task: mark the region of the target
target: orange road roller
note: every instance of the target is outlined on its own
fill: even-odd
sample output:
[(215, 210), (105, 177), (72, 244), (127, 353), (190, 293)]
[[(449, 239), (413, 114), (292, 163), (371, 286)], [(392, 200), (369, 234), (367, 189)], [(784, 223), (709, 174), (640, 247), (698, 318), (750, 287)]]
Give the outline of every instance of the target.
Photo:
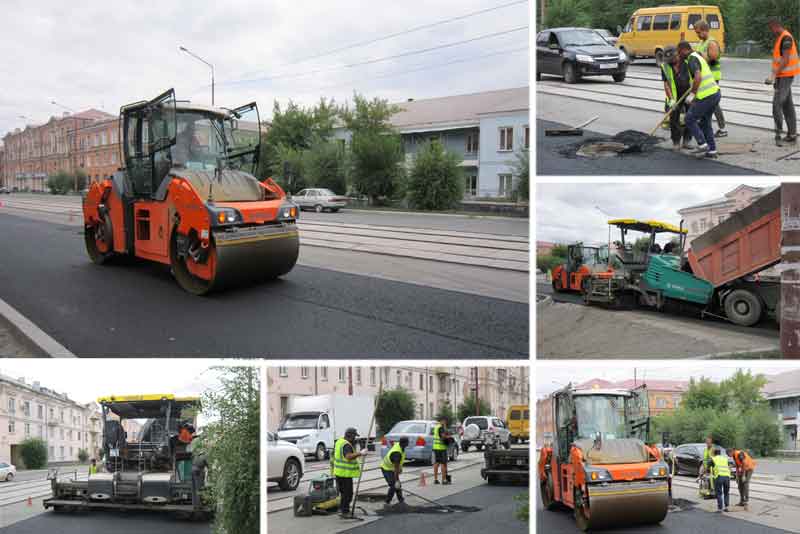
[(117, 256), (126, 255), (170, 265), (172, 273), (181, 287), (192, 294), (201, 295), (230, 286), (272, 279), (289, 273), (296, 263), (299, 250), (299, 236), (297, 228), (298, 207), (286, 198), (285, 191), (270, 178), (260, 181), (254, 176), (258, 163), (261, 135), (258, 109), (254, 102), (235, 109), (213, 108), (176, 102), (174, 90), (170, 89), (155, 99), (122, 106), (120, 113), (120, 135), (123, 166), (109, 179), (92, 183), (83, 200), (83, 207), (86, 249), (92, 261), (100, 265)]

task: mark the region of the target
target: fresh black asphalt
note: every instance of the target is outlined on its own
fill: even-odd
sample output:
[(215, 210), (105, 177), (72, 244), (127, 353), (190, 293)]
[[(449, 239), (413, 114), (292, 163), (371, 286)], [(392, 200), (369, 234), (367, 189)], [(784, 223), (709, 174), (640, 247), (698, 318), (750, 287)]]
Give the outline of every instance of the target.
[(537, 119), (537, 174), (542, 175), (602, 175), (606, 176), (627, 175), (696, 175), (700, 176), (723, 175), (747, 175), (764, 174), (748, 169), (706, 159), (701, 160), (687, 154), (679, 153), (664, 148), (652, 147), (641, 153), (634, 153), (611, 157), (592, 159), (564, 154), (571, 146), (576, 150), (580, 144), (596, 139), (610, 137), (596, 132), (584, 131), (583, 137), (565, 136), (545, 136), (545, 128), (568, 128), (563, 124)]
[(4, 534), (150, 534), (211, 534), (211, 524), (207, 522), (199, 522), (184, 520), (169, 514), (133, 512), (114, 512), (98, 511), (75, 513), (57, 513), (49, 511), (19, 522), (0, 530)]
[(285, 357), (329, 358), (340, 357), (460, 357), (501, 358), (528, 355), (528, 308), (526, 304), (301, 266), (280, 280), (200, 298), (184, 292), (171, 277), (167, 266), (141, 261), (129, 261), (100, 266), (91, 263), (84, 250), (82, 229), (0, 214), (0, 297), (78, 356), (105, 357), (141, 356), (250, 357), (280, 358)]
[[(789, 534), (788, 531), (773, 528), (735, 518), (735, 512), (729, 515), (703, 511), (695, 508), (691, 508), (687, 510), (670, 513), (662, 523), (655, 525), (635, 526), (597, 531), (606, 534)], [(544, 511), (537, 495), (537, 532), (552, 534), (580, 534), (580, 530), (576, 526), (573, 512), (564, 508), (551, 511)]]
[[(516, 512), (522, 503), (514, 498), (527, 492), (527, 487), (511, 486), (491, 486), (483, 484), (437, 501), (442, 504), (480, 507), (480, 511), (472, 512), (409, 514), (393, 514), (371, 523), (348, 530), (346, 534), (391, 534), (421, 532), (441, 534), (484, 534), (488, 532), (507, 534), (528, 534), (530, 524), (516, 518)], [(549, 534), (549, 530), (539, 530), (539, 532)]]

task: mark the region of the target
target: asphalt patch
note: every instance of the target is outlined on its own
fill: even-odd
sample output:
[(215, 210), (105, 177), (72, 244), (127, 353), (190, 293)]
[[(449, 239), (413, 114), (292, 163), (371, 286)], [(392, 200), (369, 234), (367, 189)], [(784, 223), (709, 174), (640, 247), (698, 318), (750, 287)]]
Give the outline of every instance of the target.
[(564, 157), (584, 157), (592, 159), (613, 156), (620, 156), (626, 154), (640, 154), (662, 142), (663, 138), (634, 130), (625, 130), (611, 137), (605, 136), (595, 136), (576, 143), (570, 143), (557, 150)]

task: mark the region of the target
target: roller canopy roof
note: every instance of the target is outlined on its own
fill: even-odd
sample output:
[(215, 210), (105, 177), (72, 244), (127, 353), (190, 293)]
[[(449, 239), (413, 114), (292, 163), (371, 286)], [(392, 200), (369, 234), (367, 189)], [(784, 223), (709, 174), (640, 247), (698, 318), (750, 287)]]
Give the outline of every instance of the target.
[(116, 396), (101, 397), (96, 401), (107, 408), (112, 412), (124, 419), (149, 419), (163, 417), (162, 409), (165, 401), (172, 401), (172, 410), (171, 417), (180, 417), (183, 410), (190, 408), (200, 408), (200, 397), (177, 397), (171, 394), (148, 394), (146, 395)]
[(636, 219), (616, 219), (608, 221), (608, 224), (622, 228), (643, 232), (649, 232), (654, 231), (658, 233), (666, 232), (671, 233), (688, 233), (687, 229), (681, 229), (669, 223), (652, 220), (645, 221)]

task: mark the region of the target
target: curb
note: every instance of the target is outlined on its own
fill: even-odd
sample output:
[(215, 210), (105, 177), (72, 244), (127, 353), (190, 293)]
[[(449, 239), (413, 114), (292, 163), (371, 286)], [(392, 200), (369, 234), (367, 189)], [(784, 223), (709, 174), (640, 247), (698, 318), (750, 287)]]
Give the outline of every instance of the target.
[(717, 353), (713, 353), (692, 357), (692, 359), (721, 359), (728, 358), (732, 356), (740, 356), (769, 353), (778, 353), (780, 356), (780, 347), (766, 347), (736, 351), (732, 351)]
[(47, 334), (32, 322), (0, 298), (0, 318), (4, 319), (9, 325), (35, 348), (41, 353), (48, 357), (59, 358), (76, 358), (74, 354)]

